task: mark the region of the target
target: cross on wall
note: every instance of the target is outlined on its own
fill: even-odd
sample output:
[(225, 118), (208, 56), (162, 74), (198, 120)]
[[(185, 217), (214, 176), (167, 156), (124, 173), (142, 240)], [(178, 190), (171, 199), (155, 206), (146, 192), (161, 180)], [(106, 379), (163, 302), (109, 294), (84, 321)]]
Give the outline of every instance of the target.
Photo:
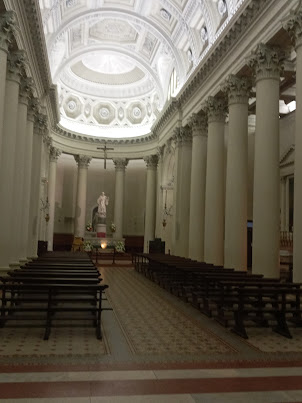
[(107, 152), (109, 150), (114, 150), (114, 148), (107, 147), (107, 144), (106, 141), (104, 147), (97, 147), (98, 150), (103, 150), (104, 152), (104, 169), (106, 169)]

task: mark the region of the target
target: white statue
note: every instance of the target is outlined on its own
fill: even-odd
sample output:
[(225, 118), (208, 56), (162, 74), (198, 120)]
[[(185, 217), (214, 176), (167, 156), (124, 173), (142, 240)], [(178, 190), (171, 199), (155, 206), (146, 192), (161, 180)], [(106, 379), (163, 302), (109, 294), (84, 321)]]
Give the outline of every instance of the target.
[(103, 191), (102, 193), (97, 200), (98, 208), (98, 213), (100, 217), (106, 217), (106, 207), (109, 203), (109, 197), (105, 195), (105, 194)]

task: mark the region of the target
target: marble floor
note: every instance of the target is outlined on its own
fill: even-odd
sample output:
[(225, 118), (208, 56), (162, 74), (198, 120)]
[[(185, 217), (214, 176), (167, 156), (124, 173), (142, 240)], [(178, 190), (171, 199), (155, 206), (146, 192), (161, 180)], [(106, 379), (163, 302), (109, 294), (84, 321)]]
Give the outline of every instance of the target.
[(290, 340), (274, 334), (270, 329), (260, 330), (256, 328), (248, 328), (249, 340), (243, 340), (222, 327), (213, 320), (205, 317), (196, 310), (160, 288), (129, 267), (101, 267), (102, 278), (109, 286), (106, 304), (114, 310), (104, 312), (102, 321), (104, 336), (103, 341), (98, 341), (89, 323), (84, 323), (79, 327), (73, 327), (71, 322), (66, 328), (54, 328), (48, 341), (42, 340), (43, 328), (26, 329), (7, 327), (0, 329), (0, 402), (107, 402), (127, 403), (146, 402), (181, 403), (196, 402), (302, 402), (302, 329), (292, 329), (294, 337)]

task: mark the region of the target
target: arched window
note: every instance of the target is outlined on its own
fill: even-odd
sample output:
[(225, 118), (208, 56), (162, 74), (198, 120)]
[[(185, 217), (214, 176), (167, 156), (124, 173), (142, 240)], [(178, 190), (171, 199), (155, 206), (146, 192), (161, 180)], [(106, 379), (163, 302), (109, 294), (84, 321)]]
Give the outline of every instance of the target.
[(173, 69), (170, 80), (168, 91), (168, 102), (171, 98), (171, 97), (175, 95), (175, 91), (177, 87), (177, 76), (176, 71), (177, 70)]

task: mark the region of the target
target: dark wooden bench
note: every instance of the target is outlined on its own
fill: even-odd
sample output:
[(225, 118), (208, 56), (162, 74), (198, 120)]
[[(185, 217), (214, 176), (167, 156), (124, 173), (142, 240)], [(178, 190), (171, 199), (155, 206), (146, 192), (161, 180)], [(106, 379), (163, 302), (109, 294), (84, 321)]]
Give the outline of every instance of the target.
[(0, 289), (2, 293), (0, 312), (0, 327), (4, 326), (6, 322), (11, 320), (29, 322), (29, 326), (35, 321), (41, 322), (45, 328), (44, 336), (44, 340), (48, 339), (50, 334), (52, 325), (54, 320), (91, 320), (96, 329), (96, 334), (98, 339), (102, 339), (101, 324), (101, 312), (112, 308), (102, 308), (103, 292), (109, 286), (97, 284), (65, 284), (53, 282), (51, 283), (17, 283), (13, 281), (6, 281), (0, 285)]
[(248, 338), (244, 323), (248, 320), (262, 326), (268, 326), (270, 321), (274, 320), (275, 324), (272, 330), (288, 338), (292, 337), (288, 328), (287, 321), (291, 321), (297, 326), (302, 326), (301, 313), (301, 293), (302, 295), (301, 285), (297, 283), (283, 283), (270, 281), (267, 279), (258, 282), (254, 282), (237, 284), (229, 281), (225, 281), (221, 283), (222, 290), (220, 296), (217, 296), (216, 301), (218, 314), (217, 319), (223, 326), (228, 326), (230, 319), (234, 321), (234, 325), (231, 330), (235, 333), (244, 338)]

